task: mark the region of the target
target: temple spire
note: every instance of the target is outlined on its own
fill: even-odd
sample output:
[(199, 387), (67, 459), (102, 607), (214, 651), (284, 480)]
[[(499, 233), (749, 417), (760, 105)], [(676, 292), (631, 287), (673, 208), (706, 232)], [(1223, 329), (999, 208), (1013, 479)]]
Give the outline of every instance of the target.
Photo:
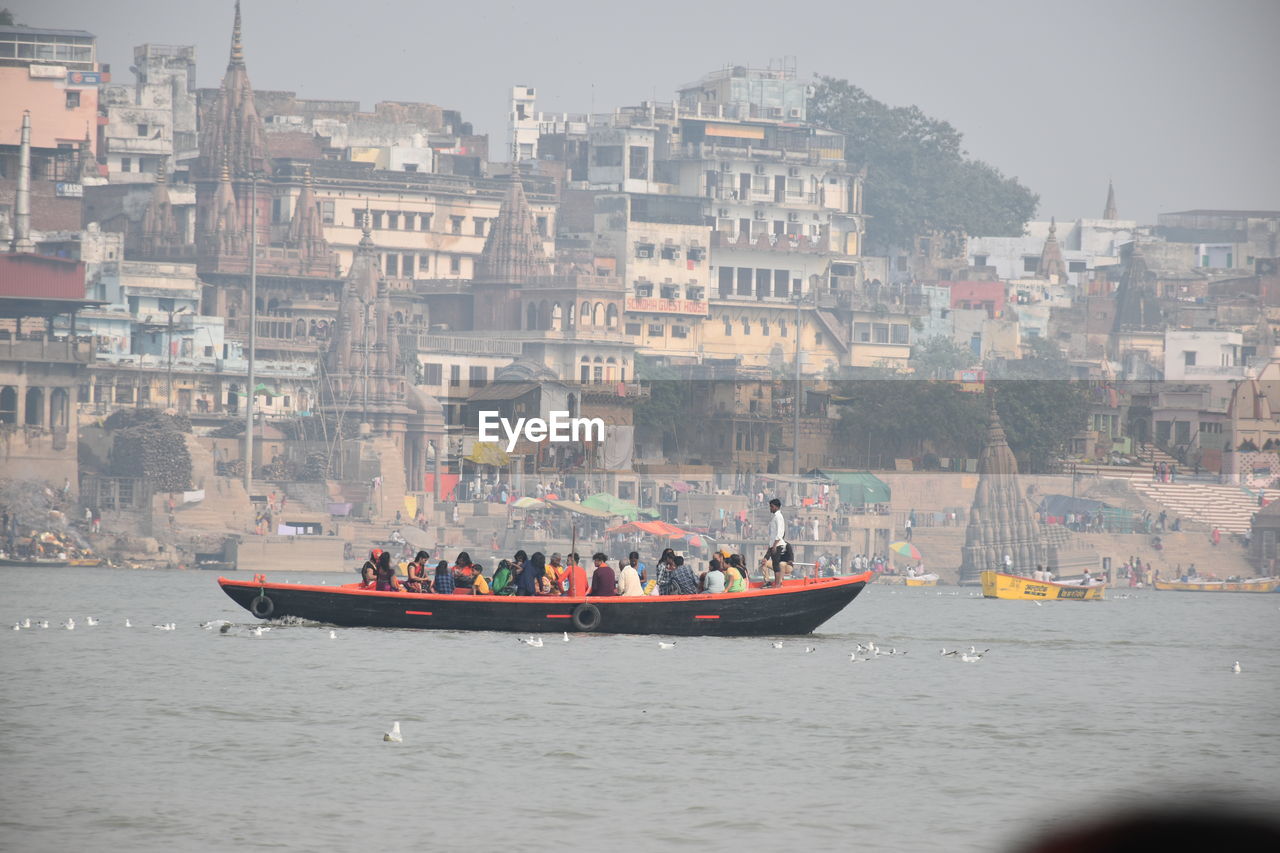
[(522, 283), (531, 277), (550, 274), (551, 268), (543, 249), (542, 237), (538, 230), (536, 220), (529, 205), (517, 173), (513, 168), (513, 174), (505, 197), (483, 248), (477, 267), (476, 280), (514, 284)]
[(1117, 214), (1113, 183), (1109, 179), (1107, 197), (1102, 218), (1109, 221), (1118, 219)]
[(228, 70), (235, 68), (243, 68), (245, 64), (242, 41), (242, 26), (240, 2), (236, 0), (234, 20)]
[(1056, 218), (1052, 218), (1048, 236), (1045, 242), (1035, 276), (1064, 284), (1068, 283), (1067, 268), (1062, 255), (1061, 248), (1056, 236)]

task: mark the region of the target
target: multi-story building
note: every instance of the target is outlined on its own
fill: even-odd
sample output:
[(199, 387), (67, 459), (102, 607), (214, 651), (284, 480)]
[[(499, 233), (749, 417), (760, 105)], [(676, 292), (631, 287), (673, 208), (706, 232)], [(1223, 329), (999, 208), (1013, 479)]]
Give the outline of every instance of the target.
[(104, 87), (101, 93), (107, 121), (101, 128), (103, 156), (108, 177), (112, 183), (146, 183), (154, 180), (157, 173), (177, 171), (179, 166), (197, 155), (197, 115), (195, 91), (195, 46), (144, 44), (134, 48), (133, 72), (136, 78), (134, 87), (116, 86)]
[(98, 113), (98, 87), (106, 75), (98, 69), (95, 36), (85, 31), (0, 25), (0, 114), (7, 117), (0, 131), (0, 240), (12, 241), (23, 134), (29, 138), (29, 230), (33, 233), (45, 230), (69, 230), (81, 227), (83, 175), (97, 176), (93, 142)]

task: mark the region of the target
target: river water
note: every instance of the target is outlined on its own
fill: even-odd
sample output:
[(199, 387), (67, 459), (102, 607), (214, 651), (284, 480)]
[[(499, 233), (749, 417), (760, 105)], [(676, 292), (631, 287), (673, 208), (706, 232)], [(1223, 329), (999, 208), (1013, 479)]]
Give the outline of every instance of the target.
[[(1245, 804), (1273, 802), (1280, 791), (1280, 595), (1223, 596), (1117, 590), (1105, 603), (984, 601), (969, 590), (871, 587), (816, 635), (782, 641), (693, 638), (659, 650), (656, 637), (548, 636), (538, 649), (510, 635), (392, 631), (280, 625), (258, 637), (246, 632), (253, 620), (218, 589), (211, 572), (0, 570), (1, 671), (0, 712), (0, 847), (18, 850), (510, 850), (1006, 850), (1042, 827), (1075, 822), (1087, 812), (1221, 792)], [(851, 664), (849, 651), (866, 640), (907, 653)], [(977, 664), (939, 655), (940, 647), (991, 648)], [(227, 636), (197, 626), (209, 619), (232, 619), (238, 626)], [(50, 620), (49, 629), (7, 630), (26, 617)], [(394, 719), (401, 721), (403, 744), (381, 740)], [(346, 577), (298, 575), (292, 581), (342, 583)]]

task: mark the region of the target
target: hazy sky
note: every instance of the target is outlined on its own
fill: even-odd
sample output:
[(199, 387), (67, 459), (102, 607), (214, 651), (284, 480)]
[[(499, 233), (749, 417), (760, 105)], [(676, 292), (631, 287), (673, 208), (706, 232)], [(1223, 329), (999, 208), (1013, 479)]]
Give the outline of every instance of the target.
[[(971, 153), (1018, 178), (1042, 196), (1038, 218), (1101, 216), (1108, 177), (1115, 181), (1120, 216), (1153, 222), (1156, 212), (1193, 208), (1280, 209), (1280, 49), (1280, 3), (1275, 0), (1078, 0), (1050, 5), (1023, 0), (993, 2), (817, 0), (807, 2), (555, 0), (523, 4), (389, 0), (243, 0), (246, 59), (255, 88), (292, 90), (304, 97), (360, 100), (366, 109), (377, 100), (419, 100), (461, 111), (497, 152), (505, 151), (507, 92), (514, 83), (537, 86), (541, 111), (603, 111), (649, 99), (672, 100), (675, 88), (729, 63), (762, 66), (779, 57), (794, 57), (801, 76), (842, 76), (890, 105), (914, 104), (958, 127)], [(200, 86), (217, 86), (226, 65), (233, 12), (232, 0), (1, 0), (27, 25), (85, 29), (97, 35), (100, 60), (112, 65), (114, 82), (129, 84), (132, 46), (146, 42), (196, 45)]]

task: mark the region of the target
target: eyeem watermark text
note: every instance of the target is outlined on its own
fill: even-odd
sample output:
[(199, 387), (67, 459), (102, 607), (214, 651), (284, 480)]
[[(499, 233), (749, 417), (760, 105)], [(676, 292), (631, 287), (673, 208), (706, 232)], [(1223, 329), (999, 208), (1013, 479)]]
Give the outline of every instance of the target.
[(512, 452), (521, 435), (528, 441), (539, 443), (545, 441), (560, 443), (587, 441), (604, 441), (605, 425), (601, 418), (570, 417), (569, 411), (550, 411), (548, 421), (541, 418), (517, 418), (514, 425), (497, 411), (483, 411), (478, 412), (478, 441), (488, 443), (498, 443), (503, 439), (498, 430), (505, 434), (507, 452)]

